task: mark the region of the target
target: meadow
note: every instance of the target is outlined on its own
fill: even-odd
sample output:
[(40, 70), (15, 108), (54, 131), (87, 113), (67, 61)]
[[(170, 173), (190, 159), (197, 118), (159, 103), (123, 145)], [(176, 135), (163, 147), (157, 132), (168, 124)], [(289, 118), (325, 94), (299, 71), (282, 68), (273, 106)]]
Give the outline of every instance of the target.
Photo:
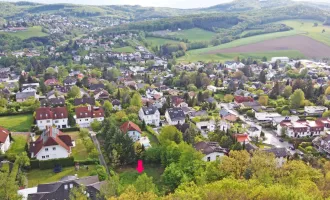
[(42, 31), (42, 27), (40, 26), (35, 26), (33, 27), (29, 27), (26, 31), (22, 31), (11, 33), (6, 33), (12, 36), (13, 36), (20, 37), (18, 38), (25, 40), (23, 39), (28, 39), (34, 37), (43, 37), (49, 35), (43, 32)]
[(178, 41), (166, 39), (154, 37), (148, 37), (145, 39), (153, 45), (151, 46), (158, 46), (166, 44), (180, 43)]
[(13, 132), (27, 132), (30, 130), (31, 126), (33, 123), (33, 118), (32, 114), (23, 114), (25, 115), (20, 115), (6, 116), (0, 117), (0, 126), (1, 126)]
[(134, 48), (133, 48), (130, 46), (126, 46), (124, 47), (117, 48), (111, 49), (114, 51), (112, 52), (125, 53), (134, 53), (135, 52)]
[(191, 29), (183, 30), (169, 33), (169, 35), (171, 35), (179, 38), (186, 39), (187, 39), (191, 42), (201, 42), (203, 41), (208, 42), (212, 40), (212, 39), (216, 34), (216, 33), (208, 31), (198, 28), (193, 28)]

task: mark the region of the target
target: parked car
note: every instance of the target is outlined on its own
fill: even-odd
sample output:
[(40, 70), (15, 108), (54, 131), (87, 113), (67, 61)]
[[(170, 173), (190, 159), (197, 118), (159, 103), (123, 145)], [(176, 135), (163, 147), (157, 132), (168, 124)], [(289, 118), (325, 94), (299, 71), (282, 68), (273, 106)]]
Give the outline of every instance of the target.
[(282, 138), (279, 139), (280, 142), (284, 142), (284, 139)]
[(291, 150), (295, 150), (295, 147), (294, 146), (290, 146), (289, 149)]

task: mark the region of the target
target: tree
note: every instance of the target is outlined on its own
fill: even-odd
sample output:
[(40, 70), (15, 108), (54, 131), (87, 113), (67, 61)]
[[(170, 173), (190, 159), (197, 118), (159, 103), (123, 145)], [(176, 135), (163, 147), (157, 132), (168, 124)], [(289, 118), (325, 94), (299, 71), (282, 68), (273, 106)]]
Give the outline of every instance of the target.
[(68, 71), (64, 66), (60, 66), (58, 69), (58, 76), (57, 74), (58, 78), (62, 78), (63, 79), (69, 75)]
[(330, 117), (330, 111), (325, 111), (322, 115), (323, 118), (327, 118)]
[(73, 86), (69, 92), (68, 93), (68, 97), (71, 98), (80, 98), (81, 96), (80, 88), (76, 86)]
[(18, 186), (16, 183), (15, 178), (14, 178), (7, 173), (3, 172), (0, 172), (0, 199), (5, 200), (21, 200), (22, 198), (22, 196), (18, 195), (17, 190), (18, 192), (19, 187)]
[(84, 194), (85, 190), (85, 187), (83, 186), (76, 186), (70, 189), (69, 199), (72, 200), (88, 200), (88, 198), (86, 194)]
[(115, 176), (112, 176), (108, 179), (107, 179), (105, 184), (101, 185), (100, 192), (101, 196), (107, 199), (108, 198), (119, 195), (119, 190), (118, 192), (120, 185), (119, 176), (117, 175), (113, 175)]
[(300, 89), (296, 89), (298, 90), (295, 90), (293, 94), (290, 97), (290, 107), (293, 109), (297, 109), (301, 107), (299, 106), (302, 106), (305, 99), (304, 92)]
[(276, 162), (274, 154), (263, 151), (255, 151), (251, 159), (250, 170), (251, 168), (253, 178), (254, 178), (263, 183), (268, 184), (272, 184), (273, 182), (276, 170)]
[(261, 105), (265, 106), (269, 105), (268, 104), (269, 97), (267, 95), (263, 95), (261, 96), (260, 96), (258, 101)]
[(137, 192), (134, 186), (130, 185), (129, 185), (124, 192), (118, 198), (112, 197), (107, 200), (111, 200), (145, 200), (153, 200), (158, 199), (157, 195), (151, 192), (147, 192), (143, 193)]
[(248, 152), (244, 150), (242, 151), (230, 151), (229, 155), (228, 157), (224, 156), (221, 162), (220, 167), (223, 171), (229, 175), (233, 175), (235, 178), (240, 179), (243, 175), (248, 166), (249, 160), (250, 160), (250, 156)]
[(198, 132), (191, 124), (188, 129), (183, 133), (183, 141), (187, 142), (189, 144), (194, 144), (195, 142), (195, 138), (198, 134)]
[(153, 182), (153, 178), (146, 175), (146, 173), (144, 173), (138, 177), (134, 185), (135, 189), (136, 187), (137, 192), (145, 193), (146, 192), (151, 192), (155, 193), (157, 190), (155, 184)]
[(260, 72), (259, 77), (259, 81), (265, 84), (267, 79), (266, 78), (266, 74), (265, 70), (264, 70)]
[(104, 112), (105, 117), (110, 117), (111, 113), (112, 113), (113, 107), (112, 103), (109, 102), (111, 101), (106, 100), (103, 105), (104, 111)]
[(288, 85), (284, 88), (282, 96), (286, 98), (289, 98), (291, 96), (292, 92), (292, 87), (289, 85)]
[(162, 144), (167, 144), (169, 142), (173, 141), (178, 144), (182, 141), (183, 137), (181, 132), (174, 126), (165, 126), (161, 131), (161, 133), (159, 135), (159, 142)]
[(270, 94), (270, 97), (274, 99), (276, 99), (276, 98), (280, 93), (279, 89), (280, 90), (279, 82), (277, 81), (274, 86)]
[(94, 132), (97, 132), (101, 130), (102, 123), (100, 121), (96, 120), (95, 119), (92, 123), (91, 121), (91, 127)]
[(226, 94), (224, 97), (224, 101), (227, 103), (229, 103), (233, 101), (234, 97), (234, 96), (230, 94)]
[(330, 86), (326, 88), (328, 89), (325, 90), (325, 95), (330, 95)]
[(49, 66), (46, 70), (46, 74), (48, 74), (52, 75), (56, 74), (56, 72), (54, 68), (50, 67)]
[(141, 95), (137, 92), (136, 91), (130, 101), (130, 105), (133, 106), (135, 106), (139, 108), (139, 110), (142, 106), (142, 100)]

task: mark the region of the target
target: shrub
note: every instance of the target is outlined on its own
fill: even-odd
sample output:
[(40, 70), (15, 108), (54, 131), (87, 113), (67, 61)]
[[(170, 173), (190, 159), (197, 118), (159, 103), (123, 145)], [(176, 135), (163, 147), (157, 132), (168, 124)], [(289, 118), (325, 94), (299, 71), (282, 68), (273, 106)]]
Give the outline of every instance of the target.
[(72, 127), (70, 128), (60, 129), (60, 131), (65, 132), (71, 132), (76, 131), (80, 131), (80, 128), (78, 127)]
[(67, 157), (69, 158), (52, 159), (43, 161), (39, 161), (39, 168), (42, 169), (51, 169), (55, 167), (57, 165), (59, 165), (63, 167), (74, 166), (75, 162), (74, 164), (74, 158), (72, 157)]
[(81, 165), (90, 165), (99, 164), (99, 160), (89, 159), (85, 160), (74, 160), (75, 163), (79, 163)]

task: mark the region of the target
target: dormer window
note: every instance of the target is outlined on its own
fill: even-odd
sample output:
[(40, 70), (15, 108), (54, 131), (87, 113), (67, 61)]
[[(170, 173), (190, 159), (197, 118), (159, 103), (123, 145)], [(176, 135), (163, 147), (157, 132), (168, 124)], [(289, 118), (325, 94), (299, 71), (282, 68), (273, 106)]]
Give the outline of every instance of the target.
[(45, 148), (45, 151), (48, 151), (48, 148)]
[(73, 184), (70, 184), (70, 188), (73, 188)]
[(67, 190), (68, 189), (68, 185), (64, 185), (64, 189)]

